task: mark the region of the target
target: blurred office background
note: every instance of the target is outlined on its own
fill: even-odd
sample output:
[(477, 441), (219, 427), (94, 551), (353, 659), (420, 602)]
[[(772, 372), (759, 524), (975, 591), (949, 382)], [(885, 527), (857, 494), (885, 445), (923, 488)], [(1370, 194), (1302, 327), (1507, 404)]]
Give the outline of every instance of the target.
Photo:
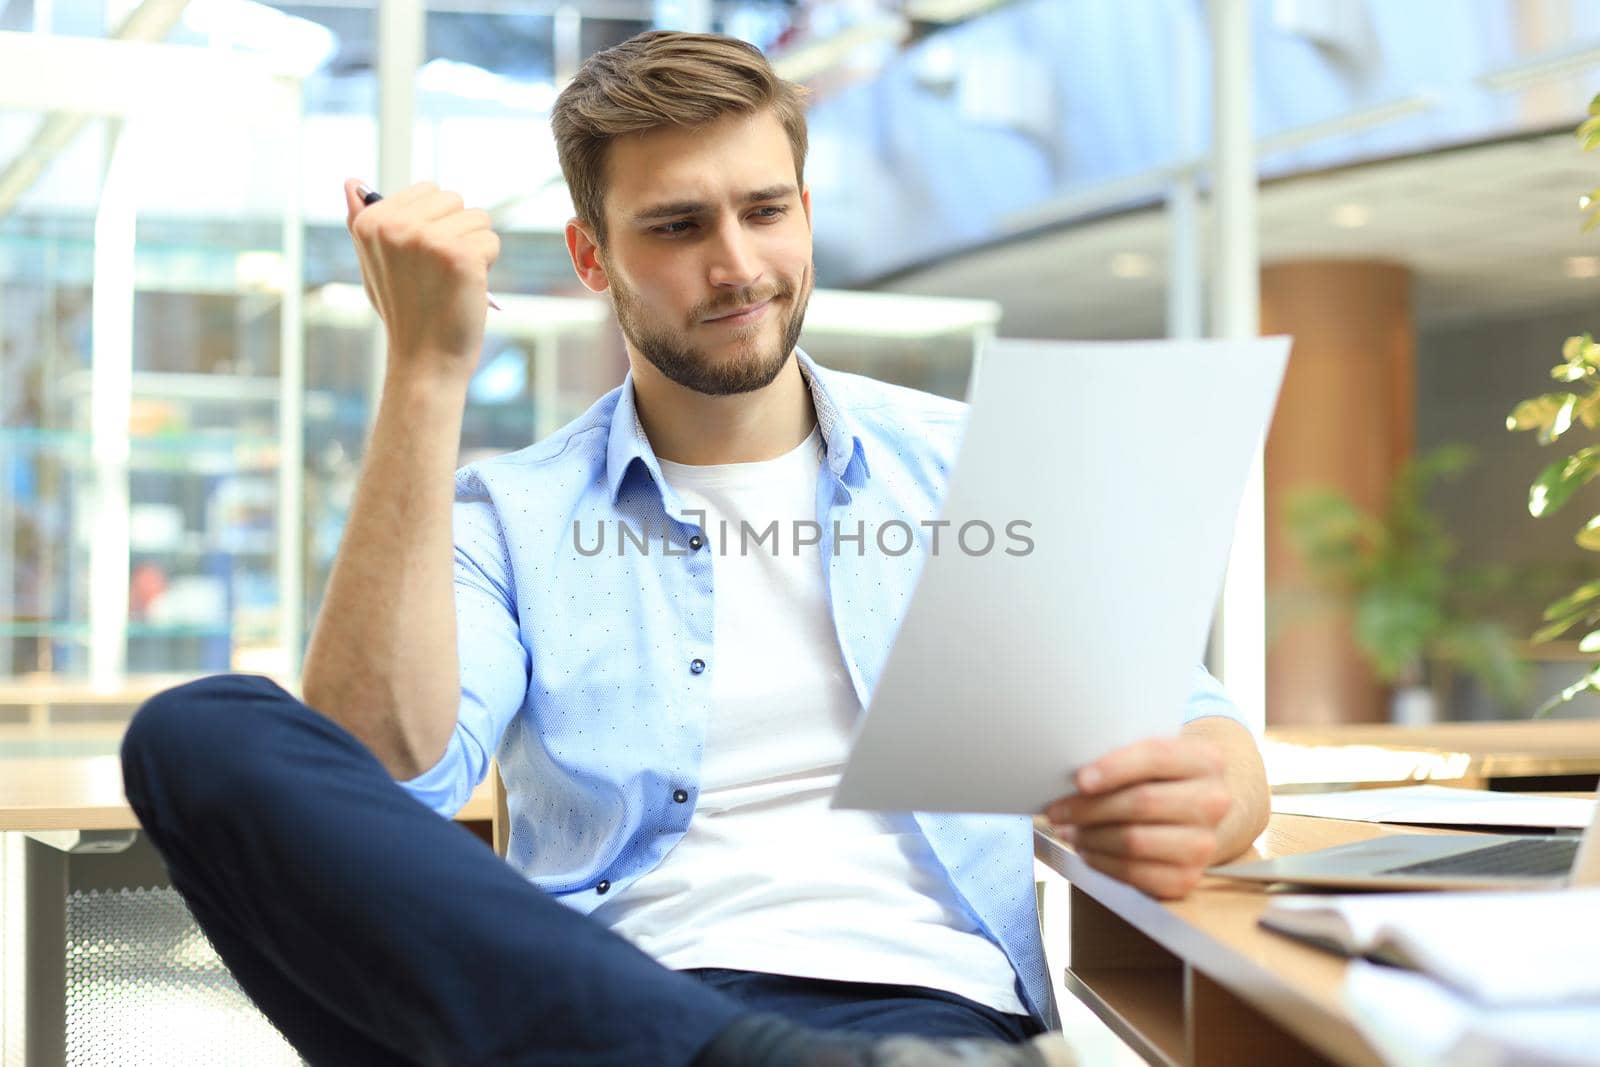
[[(1520, 717), (1587, 668), (1576, 638), (1531, 644), (1543, 607), (1594, 568), (1573, 539), (1585, 498), (1551, 519), (1529, 517), (1528, 484), (1559, 452), (1504, 426), (1517, 401), (1546, 391), (1564, 339), (1600, 322), (1600, 244), (1579, 232), (1579, 199), (1600, 172), (1571, 133), (1600, 83), (1600, 8), (1577, 0), (1241, 1), (1257, 186), (1254, 211), (1218, 227), (1213, 208), (1213, 35), (1202, 0), (433, 0), (143, 0), (0, 0), (0, 532), (0, 715), (65, 723), (185, 676), (237, 669), (293, 678), (342, 527), (382, 366), (344, 224), (341, 179), (363, 175), (383, 187), (430, 177), (494, 212), (505, 247), (491, 285), (503, 297), (472, 389), (461, 458), (519, 448), (559, 426), (620, 380), (626, 365), (608, 307), (575, 284), (560, 235), (570, 207), (547, 128), (557, 89), (587, 54), (651, 27), (718, 30), (752, 40), (813, 93), (811, 162), (819, 285), (802, 344), (824, 362), (958, 397), (985, 337), (1123, 338), (1221, 333), (1223, 263), (1259, 257), (1259, 327), (1299, 338), (1264, 466), (1268, 722), (1378, 721), (1394, 714), (1396, 687), (1433, 695), (1412, 717)], [(1471, 648), (1417, 622), (1419, 655), (1376, 664), (1352, 636), (1361, 590), (1316, 596), (1283, 515), (1296, 490), (1326, 485), (1369, 512), (1383, 504), (1406, 460), (1468, 445), (1471, 459), (1417, 495), (1451, 554), (1389, 623), (1405, 631), (1407, 613), (1503, 627), (1502, 653), (1528, 669), (1522, 689), (1496, 691)], [(1169, 433), (1139, 421), (1140, 367), (1128, 367), (1129, 432)], [(1595, 714), (1581, 698), (1557, 714)]]

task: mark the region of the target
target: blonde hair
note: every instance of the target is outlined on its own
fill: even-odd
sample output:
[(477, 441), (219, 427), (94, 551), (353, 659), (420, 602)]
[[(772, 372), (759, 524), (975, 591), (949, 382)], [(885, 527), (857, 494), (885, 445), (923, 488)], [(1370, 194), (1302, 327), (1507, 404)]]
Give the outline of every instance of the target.
[(560, 163), (578, 218), (591, 227), (598, 242), (605, 242), (604, 201), (607, 148), (615, 137), (672, 126), (694, 129), (732, 114), (749, 115), (768, 108), (778, 118), (791, 142), (797, 185), (802, 186), (807, 143), (803, 88), (778, 78), (759, 49), (743, 41), (722, 35), (648, 31), (591, 56), (557, 98), (551, 119)]

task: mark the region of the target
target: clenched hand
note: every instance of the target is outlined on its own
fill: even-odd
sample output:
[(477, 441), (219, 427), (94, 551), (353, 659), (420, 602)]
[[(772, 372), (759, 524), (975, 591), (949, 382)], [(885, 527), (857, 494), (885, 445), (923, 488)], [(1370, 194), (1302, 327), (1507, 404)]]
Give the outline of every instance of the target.
[(477, 366), (487, 313), (488, 271), (500, 252), (500, 243), (486, 211), (465, 208), (461, 197), (427, 182), (412, 185), (368, 206), (363, 204), (356, 180), (346, 180), (347, 222), (359, 258), (367, 294), (383, 320), (388, 335), (389, 373), (419, 380), (442, 380), (463, 385)]

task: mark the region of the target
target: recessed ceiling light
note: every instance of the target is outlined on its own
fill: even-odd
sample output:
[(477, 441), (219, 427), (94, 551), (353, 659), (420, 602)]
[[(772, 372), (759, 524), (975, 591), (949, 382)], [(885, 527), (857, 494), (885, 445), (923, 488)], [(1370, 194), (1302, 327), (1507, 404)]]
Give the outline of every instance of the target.
[(1564, 266), (1567, 277), (1575, 279), (1587, 279), (1600, 277), (1600, 257), (1594, 256), (1572, 256), (1566, 258)]
[(1141, 253), (1119, 253), (1112, 257), (1110, 263), (1110, 272), (1115, 278), (1134, 279), (1149, 277), (1152, 270), (1151, 258)]
[(1351, 203), (1340, 205), (1333, 210), (1332, 221), (1335, 226), (1342, 228), (1360, 228), (1365, 226), (1370, 222), (1371, 212), (1365, 205)]

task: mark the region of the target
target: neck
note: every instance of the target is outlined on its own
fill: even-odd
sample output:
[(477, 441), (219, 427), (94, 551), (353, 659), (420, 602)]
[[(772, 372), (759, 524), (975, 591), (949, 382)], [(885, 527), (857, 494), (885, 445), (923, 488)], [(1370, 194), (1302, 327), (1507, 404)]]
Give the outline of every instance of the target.
[(710, 396), (690, 390), (664, 377), (652, 364), (641, 358), (631, 358), (635, 401), (640, 421), (657, 457), (693, 466), (756, 462), (777, 458), (801, 444), (816, 423), (811, 396), (797, 360), (792, 354), (776, 378), (759, 390), (726, 396)]

